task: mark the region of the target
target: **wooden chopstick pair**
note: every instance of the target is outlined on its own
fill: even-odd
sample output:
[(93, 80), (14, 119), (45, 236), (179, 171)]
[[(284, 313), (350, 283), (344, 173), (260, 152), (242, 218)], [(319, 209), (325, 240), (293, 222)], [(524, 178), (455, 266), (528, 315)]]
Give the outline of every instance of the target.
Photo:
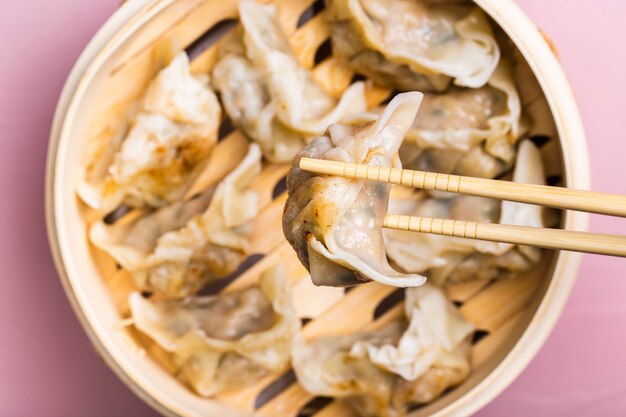
[[(436, 190), (572, 210), (623, 217), (626, 217), (626, 196), (542, 185), (527, 184), (436, 173), (307, 158), (302, 158), (299, 165), (302, 170), (352, 179), (365, 179), (429, 190)], [(499, 242), (606, 255), (626, 257), (626, 237), (556, 229), (472, 222), (448, 219), (438, 219), (389, 214), (385, 218), (384, 227), (395, 229)]]

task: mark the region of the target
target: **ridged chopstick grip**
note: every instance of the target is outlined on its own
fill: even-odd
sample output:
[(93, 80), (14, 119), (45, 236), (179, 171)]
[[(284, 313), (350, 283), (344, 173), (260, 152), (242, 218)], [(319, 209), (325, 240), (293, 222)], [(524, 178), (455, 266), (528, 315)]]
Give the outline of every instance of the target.
[(507, 181), (478, 178), (402, 169), (309, 158), (302, 158), (300, 162), (300, 169), (321, 174), (333, 175), (353, 179), (365, 179), (429, 190), (436, 190), (519, 202), (544, 206), (617, 216), (626, 217), (626, 196), (542, 185), (516, 183)]
[(565, 230), (485, 223), (447, 219), (421, 218), (423, 217), (390, 214), (386, 216), (383, 226), (387, 228), (426, 233), (523, 245), (588, 253), (626, 257), (626, 237)]
[(334, 175), (352, 179), (366, 179), (424, 189), (455, 192), (459, 192), (461, 177), (456, 175), (450, 175), (403, 169), (386, 167), (374, 166), (344, 162), (309, 158), (302, 158), (300, 162), (300, 168), (304, 170), (323, 174)]

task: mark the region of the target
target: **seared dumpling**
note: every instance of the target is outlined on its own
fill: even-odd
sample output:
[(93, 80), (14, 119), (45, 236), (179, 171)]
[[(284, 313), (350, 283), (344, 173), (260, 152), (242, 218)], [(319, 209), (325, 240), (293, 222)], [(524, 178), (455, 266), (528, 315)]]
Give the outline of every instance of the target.
[(132, 221), (121, 220), (110, 226), (101, 221), (93, 225), (90, 231), (90, 238), (93, 243), (113, 256), (122, 267), (130, 272), (139, 288), (170, 296), (185, 296), (193, 293), (212, 280), (223, 278), (235, 271), (247, 256), (254, 218), (258, 212), (257, 193), (249, 188), (250, 182), (261, 172), (261, 153), (258, 145), (252, 144), (247, 155), (237, 168), (226, 177), (215, 189), (207, 191), (197, 198), (186, 203), (178, 202)]
[(274, 162), (288, 162), (315, 136), (323, 133), (330, 124), (340, 121), (345, 115), (365, 110), (364, 83), (358, 82), (348, 88), (338, 101), (327, 93), (314, 81), (311, 72), (300, 65), (278, 23), (275, 6), (259, 4), (252, 0), (244, 0), (239, 3), (239, 12), (244, 32), (235, 32), (221, 49), (219, 61), (213, 71), (213, 84), (220, 93), (226, 112), (234, 123), (251, 139), (260, 144), (265, 157)]
[[(427, 273), (434, 283), (440, 284), (477, 279), (489, 279), (508, 275), (525, 270), (537, 263), (542, 253), (536, 248), (491, 242), (386, 229), (383, 233), (389, 258), (403, 270), (416, 273)], [(442, 195), (437, 198), (422, 193), (420, 197), (390, 201), (389, 209), (391, 213), (424, 217), (453, 219), (487, 223), (498, 223), (536, 227), (545, 227), (542, 207), (506, 201), (502, 202), (479, 197)], [(540, 152), (531, 141), (525, 140), (520, 143), (513, 178), (515, 182), (534, 184), (545, 184), (545, 176)]]
[(176, 200), (182, 196), (206, 161), (216, 142), (221, 113), (221, 108), (215, 95), (209, 86), (208, 76), (191, 74), (187, 54), (181, 53), (152, 80), (139, 104), (139, 108), (127, 134), (95, 150), (77, 190), (82, 199), (94, 208), (107, 213), (122, 203), (135, 207), (161, 207)]
[(490, 77), (500, 58), (500, 51), (486, 16), (477, 6), (465, 4), (450, 4), (440, 5), (423, 0), (327, 0), (329, 20), (331, 24), (334, 53), (346, 60), (355, 71), (365, 74), (379, 84), (390, 88), (427, 91), (443, 91), (452, 81), (455, 85), (475, 88), (482, 87)]
[(240, 165), (219, 184), (206, 211), (201, 215), (190, 220), (182, 229), (169, 232), (159, 238), (156, 248), (146, 261), (149, 267), (148, 283), (159, 291), (172, 295), (184, 295), (194, 292), (208, 281), (225, 277), (234, 272), (247, 255), (249, 248), (249, 239), (253, 229), (253, 221), (258, 212), (258, 194), (249, 188), (250, 183), (261, 171), (261, 153), (257, 144), (252, 144), (248, 153)]
[[(103, 219), (96, 222), (89, 228), (89, 238), (92, 244), (110, 254), (121, 267), (132, 273), (136, 271), (143, 270), (146, 266), (146, 259), (153, 251), (159, 238), (167, 232), (180, 229), (189, 221), (196, 216), (204, 212), (208, 206), (215, 189), (211, 188), (190, 201), (178, 201), (156, 210), (146, 213), (139, 211), (130, 212), (122, 217), (112, 224), (107, 224)], [(139, 284), (144, 284), (143, 280), (137, 280)]]
[(310, 157), (388, 167), (399, 167), (398, 149), (406, 132), (413, 122), (422, 99), (422, 94), (414, 92), (398, 95), (391, 101), (378, 119), (360, 126), (334, 125), (329, 127), (328, 136), (318, 137), (298, 154), (287, 177), (288, 196), (283, 217), (283, 228), (286, 238), (294, 248), (303, 264), (310, 270), (312, 279), (316, 285), (347, 286), (373, 280), (389, 285), (402, 287), (420, 285), (426, 280), (422, 276), (398, 273), (388, 264), (382, 234), (382, 225), (387, 209), (390, 186), (384, 183), (327, 176), (317, 176), (299, 169), (300, 157)]
[(469, 350), (469, 338), (474, 329), (446, 298), (442, 290), (428, 284), (420, 287), (406, 289), (405, 310), (406, 322), (399, 321), (388, 324), (379, 331), (353, 335), (324, 337), (310, 341), (298, 339), (293, 348), (293, 365), (300, 384), (312, 395), (336, 397), (352, 406), (360, 415), (370, 417), (395, 417), (404, 415), (410, 406), (430, 402), (442, 394), (446, 389), (462, 382), (470, 373)]
[(253, 383), (267, 374), (284, 371), (289, 365), (291, 344), (300, 327), (292, 302), (288, 280), (281, 267), (276, 267), (263, 273), (257, 285), (215, 296), (192, 297), (179, 301), (152, 301), (143, 297), (138, 293), (132, 293), (129, 300), (134, 326), (171, 354), (178, 369), (178, 375), (202, 396), (211, 396), (225, 389), (241, 387)]

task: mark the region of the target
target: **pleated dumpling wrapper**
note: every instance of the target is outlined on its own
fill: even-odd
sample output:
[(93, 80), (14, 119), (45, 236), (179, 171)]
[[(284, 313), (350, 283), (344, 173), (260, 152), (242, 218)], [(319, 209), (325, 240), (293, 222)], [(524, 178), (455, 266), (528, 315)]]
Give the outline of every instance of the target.
[(77, 186), (77, 192), (86, 203), (93, 208), (106, 213), (123, 204), (134, 207), (162, 207), (180, 198), (201, 170), (216, 142), (221, 114), (221, 108), (216, 96), (209, 85), (209, 78), (205, 75), (195, 75), (190, 72), (188, 56), (183, 52), (174, 58), (150, 83), (138, 104), (138, 108), (127, 133), (105, 138), (99, 138), (93, 142), (87, 152), (84, 174)]
[[(445, 152), (453, 155), (450, 159), (458, 159), (454, 171), (462, 170), (464, 175), (471, 175), (476, 161), (467, 156), (477, 146), (484, 148), (483, 152), (502, 162), (503, 168), (509, 168), (515, 158), (515, 144), (526, 128), (522, 118), (522, 107), (513, 76), (513, 70), (509, 61), (502, 60), (485, 86), (477, 89), (455, 87), (446, 93), (438, 94), (426, 94), (414, 123), (405, 138), (406, 142), (414, 144), (420, 149), (437, 149), (441, 151), (429, 159), (438, 157)], [(472, 173), (480, 173), (479, 168)], [(497, 161), (486, 165), (495, 165)], [(441, 166), (449, 171), (449, 167)]]
[[(426, 93), (415, 121), (406, 134), (399, 153), (404, 168), (441, 173), (449, 173), (486, 178), (493, 178), (510, 169), (514, 162), (517, 142), (528, 129), (527, 119), (522, 116), (522, 107), (520, 97), (516, 87), (511, 63), (503, 58), (486, 85), (478, 89), (453, 87), (443, 93)], [(363, 122), (376, 119), (385, 107), (380, 107), (366, 112), (353, 114), (347, 119), (350, 123)]]
[(475, 5), (448, 2), (442, 6), (425, 0), (326, 0), (328, 7), (327, 16), (331, 24), (333, 51), (348, 62), (352, 69), (369, 77), (377, 83), (387, 87), (403, 90), (444, 91), (452, 81), (455, 85), (475, 88), (482, 87), (490, 77), (500, 59), (500, 51), (486, 15)]
[(141, 217), (127, 221), (123, 217), (111, 226), (99, 221), (90, 228), (90, 238), (93, 244), (107, 252), (125, 269), (130, 272), (139, 288), (169, 296), (179, 297), (192, 294), (208, 282), (225, 277), (236, 270), (245, 259), (249, 250), (249, 240), (258, 210), (257, 193), (250, 188), (250, 183), (261, 171), (261, 152), (257, 144), (251, 144), (247, 155), (236, 169), (224, 178), (215, 189), (208, 190), (195, 199), (187, 202), (177, 202)]
[(486, 85), (478, 89), (454, 88), (443, 94), (426, 94), (418, 115), (414, 124), (407, 134), (400, 154), (403, 164), (408, 167), (420, 170), (490, 178), (496, 177), (510, 168), (515, 160), (515, 145), (527, 128), (525, 121), (522, 117), (521, 101), (515, 85), (512, 67), (508, 61), (502, 60)]
[(329, 127), (327, 136), (318, 137), (298, 154), (287, 177), (288, 198), (283, 215), (283, 231), (302, 263), (310, 271), (312, 280), (316, 285), (339, 286), (349, 286), (373, 280), (388, 285), (402, 287), (422, 285), (426, 278), (415, 274), (403, 274), (396, 271), (389, 265), (382, 236), (382, 224), (387, 211), (390, 185), (385, 183), (315, 175), (301, 170), (298, 165), (302, 156), (339, 161), (362, 163), (374, 166), (399, 167), (398, 149), (406, 132), (413, 123), (423, 96), (420, 92), (398, 94), (387, 106), (378, 119), (359, 126), (335, 124)]
[[(457, 282), (475, 279), (489, 279), (502, 277), (526, 270), (538, 262), (542, 252), (537, 248), (476, 240), (449, 237), (386, 229), (383, 233), (389, 258), (403, 270), (416, 273), (426, 273), (433, 282), (439, 285), (449, 282)], [(390, 201), (390, 212), (397, 214), (437, 218), (443, 218), (488, 223), (498, 222), (504, 224), (536, 227), (546, 227), (543, 210), (540, 206), (468, 196), (444, 196), (437, 198), (422, 193), (418, 195), (410, 195), (406, 198)], [(545, 175), (540, 151), (529, 139), (520, 142), (512, 179), (514, 182), (545, 185)]]
[(243, 30), (230, 35), (230, 39), (221, 48), (219, 61), (213, 71), (213, 84), (220, 93), (225, 110), (233, 122), (252, 140), (260, 144), (265, 157), (273, 162), (288, 162), (314, 137), (323, 133), (329, 125), (338, 122), (348, 114), (365, 110), (366, 106), (363, 82), (357, 82), (350, 86), (338, 100), (327, 93), (316, 83), (310, 71), (298, 62), (277, 19), (276, 6), (260, 4), (252, 0), (244, 0), (239, 3), (239, 13)]
[(225, 389), (242, 387), (253, 383), (268, 374), (286, 371), (289, 365), (291, 344), (300, 327), (292, 302), (289, 284), (282, 267), (277, 266), (263, 273), (257, 284), (246, 288), (213, 296), (189, 297), (181, 301), (152, 301), (143, 297), (138, 293), (132, 293), (129, 300), (134, 326), (171, 354), (178, 369), (177, 374), (201, 396), (211, 396)]
[(362, 416), (395, 417), (405, 415), (411, 406), (427, 403), (439, 397), (446, 389), (462, 382), (470, 374), (469, 339), (475, 328), (463, 318), (455, 307), (446, 298), (442, 290), (430, 284), (419, 287), (406, 289), (405, 310), (406, 322), (399, 321), (393, 322), (374, 332), (340, 336), (331, 336), (305, 341), (300, 336), (294, 344), (293, 355), (293, 366), (299, 382), (310, 394), (337, 398), (346, 402)]

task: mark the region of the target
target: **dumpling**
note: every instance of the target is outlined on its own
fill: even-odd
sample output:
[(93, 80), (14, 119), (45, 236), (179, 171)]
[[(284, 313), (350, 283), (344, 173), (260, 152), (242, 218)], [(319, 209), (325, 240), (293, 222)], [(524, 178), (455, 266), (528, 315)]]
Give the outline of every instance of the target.
[(510, 167), (515, 159), (515, 143), (524, 132), (525, 126), (522, 119), (520, 98), (516, 89), (510, 64), (502, 60), (486, 86), (478, 89), (454, 88), (444, 94), (426, 94), (415, 123), (406, 135), (401, 157), (405, 166), (420, 170), (483, 177), (495, 177)]
[(361, 180), (350, 180), (338, 177), (316, 175), (300, 170), (299, 163), (301, 157), (310, 157), (380, 166), (400, 166), (397, 152), (404, 135), (413, 122), (422, 98), (422, 93), (412, 92), (397, 95), (389, 104), (378, 119), (360, 126), (353, 126), (336, 124), (329, 127), (327, 136), (318, 137), (298, 154), (287, 177), (288, 198), (283, 215), (283, 230), (286, 238), (293, 247), (302, 263), (310, 271), (312, 280), (316, 285), (339, 286), (349, 286), (372, 280), (388, 285), (403, 287), (423, 284), (426, 279), (418, 275), (398, 273), (388, 264), (382, 234), (382, 225), (387, 209), (390, 186), (384, 183)]
[(513, 146), (519, 137), (523, 128), (521, 124), (521, 101), (515, 86), (511, 67), (507, 61), (502, 61), (485, 86), (477, 89), (453, 88), (448, 92), (440, 94), (426, 94), (414, 124), (407, 134), (406, 141), (412, 143), (423, 149), (429, 148), (448, 149), (466, 152), (485, 141), (485, 150), (506, 161), (511, 161), (514, 154)]
[(261, 171), (261, 153), (258, 145), (252, 144), (246, 156), (239, 166), (232, 172), (213, 190), (208, 190), (197, 198), (186, 203), (177, 202), (132, 221), (124, 221), (124, 217), (110, 227), (103, 222), (94, 223), (90, 231), (90, 238), (93, 244), (111, 254), (122, 267), (130, 272), (139, 288), (171, 296), (184, 296), (194, 293), (209, 281), (225, 277), (236, 270), (248, 253), (248, 240), (252, 232), (253, 220), (258, 210), (257, 193), (249, 188), (249, 184)]
[[(383, 233), (389, 258), (403, 270), (416, 273), (427, 273), (435, 284), (464, 281), (472, 279), (489, 279), (525, 270), (539, 261), (542, 252), (536, 248), (491, 242), (385, 229)], [(444, 218), (489, 223), (497, 222), (507, 224), (537, 227), (545, 227), (542, 207), (506, 201), (502, 202), (478, 197), (441, 195), (442, 198), (429, 197), (422, 193), (421, 198), (412, 198), (401, 200), (391, 200), (389, 208), (390, 213), (437, 218)], [(545, 176), (540, 152), (530, 140), (525, 140), (520, 143), (513, 178), (515, 182), (535, 184), (545, 184)]]
[(261, 173), (261, 153), (258, 145), (252, 143), (248, 154), (239, 166), (219, 184), (208, 208), (203, 214), (192, 219), (181, 229), (169, 232), (160, 237), (154, 252), (146, 259), (150, 270), (148, 279), (151, 286), (162, 292), (173, 295), (184, 295), (194, 292), (210, 280), (225, 277), (236, 270), (239, 265), (245, 258), (249, 250), (249, 239), (252, 232), (253, 221), (258, 212), (258, 194), (249, 188), (251, 181)]
[(333, 51), (348, 62), (352, 69), (371, 78), (377, 83), (387, 87), (404, 90), (444, 91), (452, 81), (455, 85), (475, 88), (482, 87), (490, 77), (500, 58), (500, 51), (487, 18), (477, 5), (451, 4), (440, 5), (421, 0), (327, 0), (328, 16), (332, 30)]
[(300, 327), (292, 302), (289, 285), (289, 281), (280, 267), (276, 267), (263, 273), (257, 285), (215, 296), (192, 297), (179, 301), (152, 301), (143, 297), (138, 293), (132, 293), (129, 300), (134, 326), (152, 339), (161, 347), (172, 354), (178, 370), (177, 374), (201, 396), (211, 396), (225, 389), (241, 387), (253, 383), (267, 374), (284, 371), (289, 365), (291, 344)]
[[(408, 131), (399, 152), (402, 163), (405, 168), (434, 172), (491, 178), (495, 177), (509, 169), (514, 162), (516, 141), (527, 131), (526, 121), (522, 116), (520, 97), (516, 88), (510, 63), (502, 60), (486, 86), (476, 89), (453, 87), (447, 92), (438, 94), (430, 93), (425, 94), (420, 110), (413, 125)], [(375, 119), (383, 109), (379, 108), (349, 116), (349, 122), (360, 122)]]
[(209, 86), (208, 76), (190, 74), (188, 55), (181, 53), (152, 80), (139, 104), (139, 109), (126, 136), (112, 141), (101, 149), (95, 150), (82, 180), (78, 185), (77, 190), (82, 199), (93, 208), (106, 213), (123, 203), (134, 207), (161, 207), (181, 197), (207, 159), (216, 142), (221, 113), (221, 108), (215, 95)]
[(406, 289), (405, 312), (407, 322), (392, 322), (378, 331), (353, 335), (324, 337), (307, 342), (299, 338), (293, 345), (293, 366), (299, 382), (312, 395), (336, 397), (348, 403), (363, 417), (396, 417), (404, 415), (411, 406), (430, 402), (442, 394), (446, 389), (462, 382), (470, 373), (469, 348), (469, 337), (475, 330), (446, 298), (442, 290), (428, 284), (420, 287)]
[(278, 23), (275, 5), (261, 5), (252, 0), (244, 0), (239, 3), (239, 11), (243, 32), (235, 32), (222, 48), (219, 61), (213, 71), (214, 86), (220, 93), (225, 110), (233, 122), (251, 139), (261, 145), (265, 157), (274, 162), (289, 162), (312, 138), (323, 133), (330, 124), (338, 122), (347, 114), (366, 110), (363, 82), (358, 82), (349, 87), (338, 101), (322, 90), (314, 80), (309, 70), (300, 65)]
[[(155, 247), (159, 237), (170, 231), (179, 229), (195, 216), (204, 212), (208, 206), (215, 189), (211, 188), (192, 200), (175, 202), (169, 205), (147, 213), (135, 211), (125, 215), (112, 224), (108, 224), (102, 220), (96, 222), (89, 228), (89, 239), (93, 244), (111, 255), (121, 267), (131, 272), (139, 271), (144, 269), (146, 260)], [(141, 285), (145, 284), (141, 279)]]
[[(460, 257), (468, 255), (477, 251), (476, 247), (477, 241), (465, 239), (458, 239), (435, 235), (386, 229), (382, 232), (386, 243), (388, 258), (403, 270), (423, 273), (441, 269), (450, 264), (453, 258), (452, 254)], [(430, 218), (440, 218), (492, 223), (497, 221), (500, 211), (500, 205), (497, 201), (475, 197), (463, 196), (445, 199), (431, 198), (424, 192), (405, 199), (391, 199), (389, 206), (389, 212), (395, 214), (416, 216)]]

